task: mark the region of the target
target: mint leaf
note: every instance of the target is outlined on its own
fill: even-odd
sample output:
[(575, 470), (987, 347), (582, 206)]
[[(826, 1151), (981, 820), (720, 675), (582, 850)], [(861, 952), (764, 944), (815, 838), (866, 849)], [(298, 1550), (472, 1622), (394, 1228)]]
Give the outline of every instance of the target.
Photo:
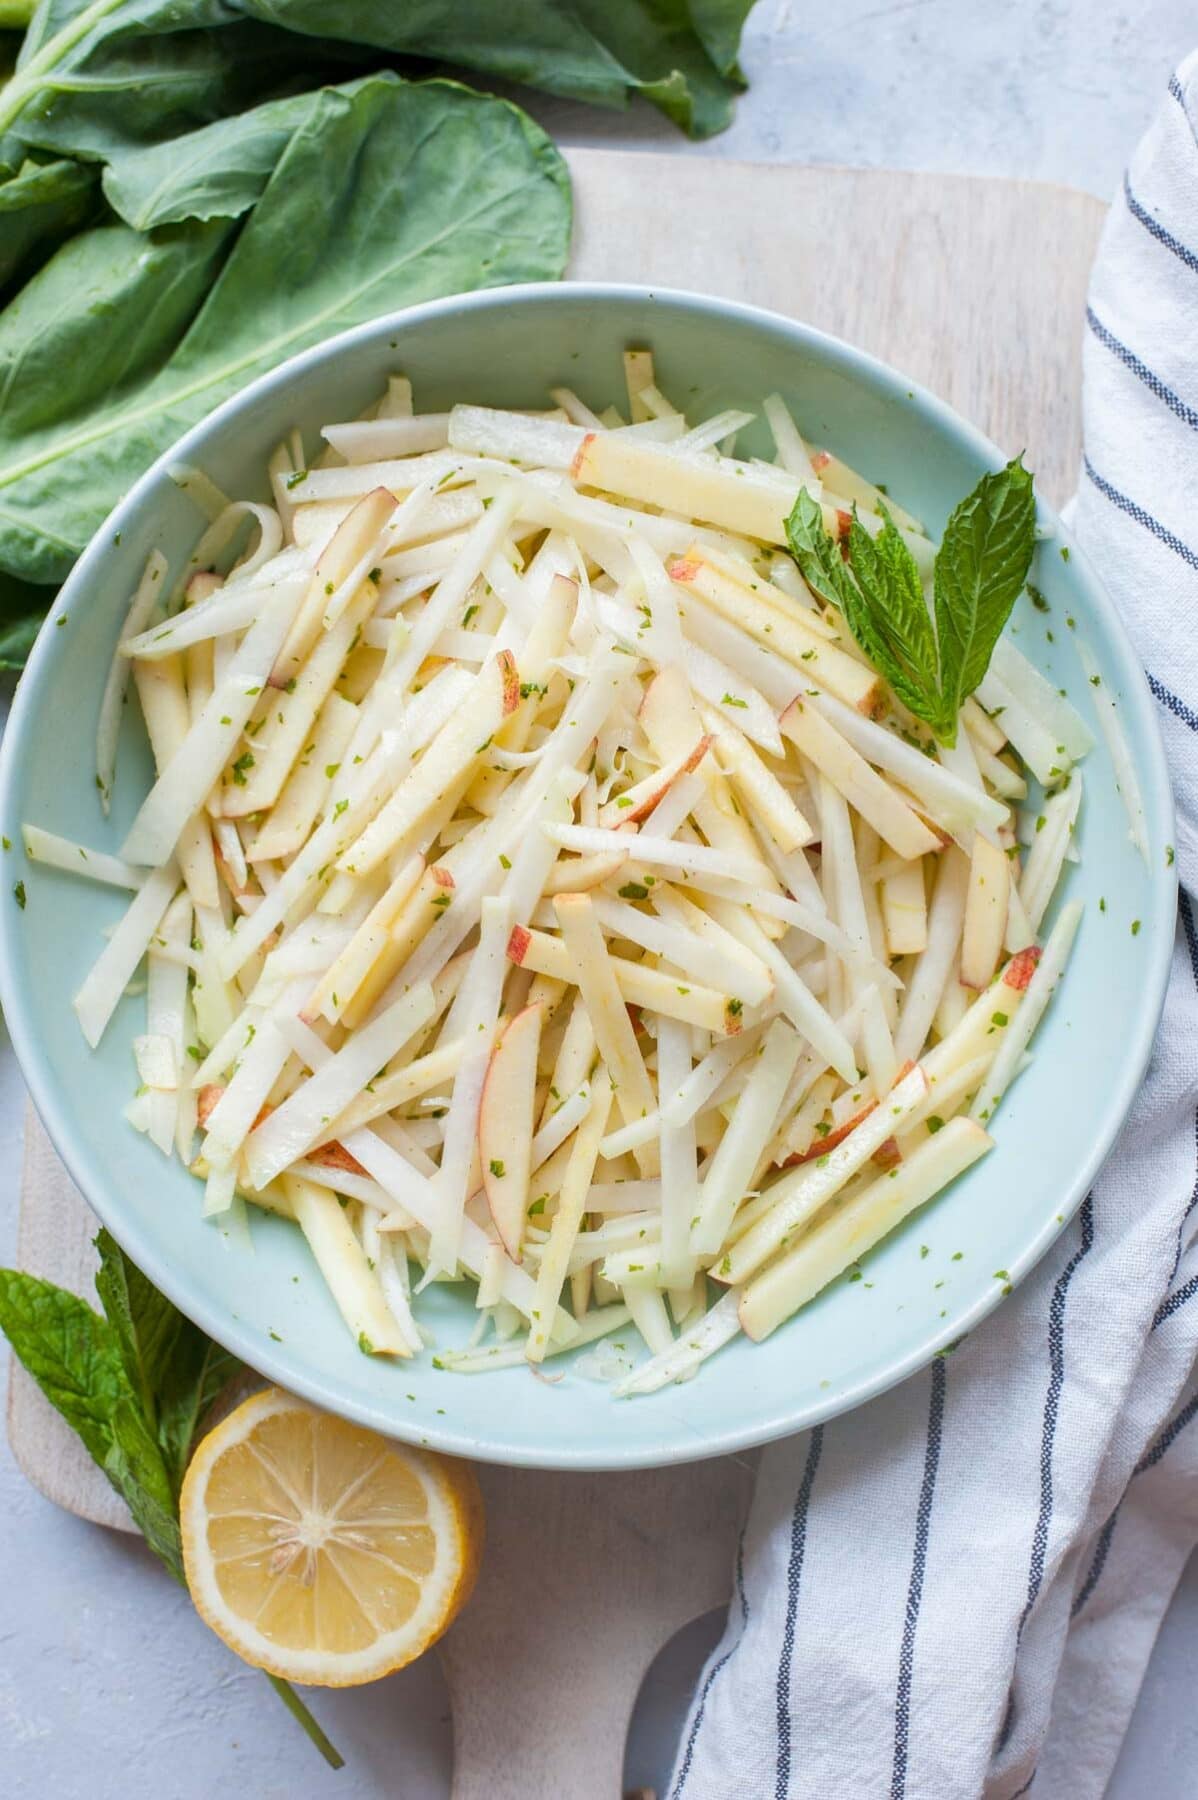
[[(72, 1293), (23, 1272), (0, 1268), (0, 1325), (20, 1361), (81, 1440), (125, 1502), (149, 1546), (179, 1584), (186, 1586), (178, 1520), (178, 1492), (195, 1433), (213, 1399), (241, 1365), (177, 1311), (127, 1258), (107, 1232), (101, 1231), (95, 1242), (102, 1262), (95, 1283), (108, 1316), (102, 1317)], [(301, 1699), (284, 1679), (267, 1675), (272, 1687), (330, 1767), (340, 1768), (344, 1761)]]
[(150, 1547), (180, 1584), (186, 1586), (177, 1516), (177, 1500), (160, 1451), (132, 1394), (119, 1401), (112, 1418), (112, 1440), (102, 1466), (111, 1483), (126, 1501), (133, 1519)]
[(169, 1363), (160, 1375), (157, 1388), (158, 1422), (158, 1442), (176, 1495), (182, 1482), (193, 1444), (210, 1408), (226, 1386), (244, 1368), (240, 1361), (184, 1319)]
[(820, 597), (839, 607), (854, 638), (909, 711), (934, 727), (940, 716), (935, 641), (916, 565), (888, 514), (883, 511), (885, 523), (877, 541), (869, 536), (854, 511), (849, 534), (851, 569), (824, 527), (821, 506), (803, 489), (787, 522), (788, 542), (805, 581)]
[(930, 619), (917, 564), (883, 503), (878, 503), (883, 529), (873, 538), (861, 523), (854, 505), (848, 536), (849, 563), (823, 527), (822, 507), (801, 489), (787, 524), (788, 546), (806, 582), (821, 598), (840, 608), (856, 642), (890, 685), (897, 698), (945, 744), (955, 744), (960, 705), (983, 680), (992, 652), (1027, 576), (1035, 546), (1035, 507), (1032, 478), (1018, 457), (999, 472), (986, 475), (952, 513), (934, 564), (935, 628)]
[(122, 1497), (151, 1547), (178, 1579), (182, 1579), (175, 1496), (163, 1458), (126, 1369), (118, 1329), (74, 1294), (22, 1272), (0, 1269), (0, 1322), (16, 1355), (49, 1400), (71, 1426)]
[(951, 514), (935, 562), (935, 614), (940, 656), (940, 685), (948, 716), (954, 721), (961, 703), (983, 680), (995, 645), (1027, 578), (1035, 543), (1035, 507), (1032, 478), (1018, 457), (999, 472), (987, 474)]
[(151, 1427), (157, 1422), (157, 1407), (155, 1397), (156, 1373), (170, 1356), (182, 1317), (125, 1256), (117, 1242), (102, 1228), (94, 1242), (101, 1261), (95, 1279), (96, 1290), (115, 1336), (125, 1373)]
[(116, 1338), (109, 1324), (76, 1296), (26, 1273), (0, 1268), (0, 1324), (17, 1357), (51, 1403), (78, 1435), (93, 1458), (102, 1467), (113, 1443), (113, 1419), (119, 1403), (129, 1392)]
[(801, 488), (786, 524), (787, 537), (792, 554), (807, 584), (823, 599), (840, 607), (847, 615), (856, 604), (858, 592), (836, 546), (824, 528), (822, 508), (805, 489)]
[(149, 1428), (154, 1432), (173, 1493), (177, 1495), (199, 1424), (222, 1388), (241, 1368), (239, 1361), (209, 1339), (166, 1299), (128, 1258), (108, 1232), (102, 1229), (95, 1240), (101, 1261), (95, 1285), (117, 1340), (123, 1365)]
[(936, 678), (937, 654), (935, 637), (918, 567), (885, 507), (880, 505), (884, 529), (874, 540), (861, 524), (854, 506), (849, 535), (850, 563), (860, 591), (845, 616), (858, 642), (865, 648), (865, 633), (876, 643), (876, 651), (867, 650), (903, 704), (918, 718), (938, 729), (943, 718)]

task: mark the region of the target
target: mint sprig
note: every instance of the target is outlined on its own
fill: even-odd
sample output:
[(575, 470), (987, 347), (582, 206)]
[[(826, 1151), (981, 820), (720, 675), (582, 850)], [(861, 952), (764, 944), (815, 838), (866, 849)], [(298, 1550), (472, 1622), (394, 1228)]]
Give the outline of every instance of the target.
[[(243, 1365), (206, 1336), (153, 1287), (104, 1229), (95, 1240), (101, 1261), (95, 1284), (104, 1310), (102, 1316), (73, 1293), (31, 1275), (0, 1268), (0, 1325), (18, 1359), (73, 1430), (124, 1500), (147, 1543), (177, 1582), (186, 1587), (179, 1526), (178, 1493), (195, 1440), (215, 1399)], [(343, 1760), (288, 1682), (268, 1674), (272, 1686), (331, 1767), (341, 1768)]]
[(954, 682), (956, 708), (983, 680), (995, 645), (1026, 580), (1035, 544), (1035, 506), (1032, 477), (1018, 457), (1001, 471), (987, 474), (951, 514), (935, 561), (934, 580), (936, 623), (943, 681), (946, 670)]
[(809, 587), (842, 611), (855, 640), (889, 684), (902, 704), (946, 745), (955, 744), (959, 707), (984, 678), (994, 648), (1027, 577), (1035, 544), (1035, 505), (1032, 477), (1018, 457), (1000, 471), (987, 474), (957, 506), (948, 521), (934, 565), (934, 627), (916, 562), (883, 503), (878, 504), (883, 527), (875, 538), (862, 525), (854, 507), (847, 540), (848, 561), (824, 529), (821, 506), (803, 489), (786, 524), (790, 549)]

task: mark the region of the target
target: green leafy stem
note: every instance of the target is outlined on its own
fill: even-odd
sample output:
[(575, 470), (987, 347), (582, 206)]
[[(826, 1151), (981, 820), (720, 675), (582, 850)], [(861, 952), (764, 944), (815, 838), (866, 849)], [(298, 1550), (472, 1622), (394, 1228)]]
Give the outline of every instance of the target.
[[(73, 1293), (24, 1272), (0, 1268), (0, 1325), (21, 1363), (74, 1432), (125, 1503), (148, 1545), (176, 1581), (186, 1587), (179, 1526), (179, 1492), (192, 1450), (214, 1401), (243, 1366), (184, 1317), (137, 1269), (109, 1234), (102, 1230), (95, 1241), (101, 1262), (95, 1279), (103, 1315)], [(293, 1688), (285, 1681), (268, 1674), (272, 1687), (330, 1766), (339, 1769), (344, 1761)]]
[(883, 503), (878, 504), (883, 527), (875, 536), (865, 529), (854, 507), (847, 538), (847, 560), (824, 528), (822, 509), (806, 490), (801, 490), (787, 524), (789, 547), (809, 587), (841, 611), (857, 643), (889, 683), (897, 699), (945, 745), (955, 744), (960, 706), (983, 679), (995, 646), (1027, 577), (1035, 545), (1035, 505), (1032, 477), (1018, 457), (1001, 470), (986, 474), (950, 515), (934, 564), (932, 610), (927, 604), (917, 563)]

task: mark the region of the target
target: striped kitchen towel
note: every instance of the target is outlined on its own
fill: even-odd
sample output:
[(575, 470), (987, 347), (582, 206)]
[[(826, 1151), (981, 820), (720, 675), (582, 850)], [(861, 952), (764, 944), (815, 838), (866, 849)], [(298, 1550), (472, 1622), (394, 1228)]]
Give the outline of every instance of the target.
[(1017, 1800), (1096, 1800), (1106, 1789), (1164, 1610), (1198, 1535), (1198, 1242), (1198, 627), (1198, 53), (1180, 69), (1115, 202), (1097, 259), (1085, 324), (1085, 453), (1072, 524), (1128, 623), (1157, 700), (1176, 790), (1182, 894), (1170, 992), (1148, 1077), (1119, 1141), (1079, 1214), (1022, 1291), (954, 1352), (889, 1396), (768, 1451), (741, 1550), (728, 1628), (702, 1675), (681, 1742), (670, 1800)]

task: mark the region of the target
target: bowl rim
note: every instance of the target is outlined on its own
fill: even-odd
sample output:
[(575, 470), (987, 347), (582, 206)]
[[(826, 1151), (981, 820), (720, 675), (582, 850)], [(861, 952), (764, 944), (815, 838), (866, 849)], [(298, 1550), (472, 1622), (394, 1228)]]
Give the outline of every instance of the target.
[[(871, 1400), (914, 1375), (976, 1328), (1004, 1297), (998, 1284), (924, 1334), (915, 1347), (806, 1405), (775, 1404), (744, 1424), (708, 1428), (697, 1441), (659, 1451), (550, 1442), (540, 1449), (506, 1441), (501, 1431), (480, 1437), (418, 1412), (410, 1421), (338, 1392), (335, 1382), (297, 1372), (274, 1345), (263, 1346), (240, 1319), (220, 1311), (187, 1287), (186, 1271), (126, 1230), (119, 1203), (114, 1205), (40, 1043), (36, 1006), (26, 1004), (15, 971), (20, 952), (14, 909), (0, 904), (0, 1001), (24, 1081), (43, 1125), (81, 1195), (153, 1283), (185, 1314), (255, 1371), (317, 1405), (402, 1441), (487, 1463), (582, 1472), (672, 1465), (739, 1451), (803, 1431)], [(447, 316), (547, 304), (647, 303), (778, 334), (923, 417), (962, 448), (996, 469), (1008, 460), (992, 440), (937, 396), (878, 357), (832, 334), (772, 310), (697, 292), (643, 283), (526, 282), (431, 300), (371, 319), (299, 352), (217, 406), (158, 456), (98, 528), (60, 589), (19, 681), (0, 749), (0, 816), (8, 816), (25, 738), (32, 735), (51, 658), (55, 622), (80, 599), (128, 519), (178, 465), (201, 452), (210, 435), (266, 398), (358, 345)], [(1011, 1262), (1010, 1285), (1019, 1285), (1073, 1219), (1130, 1111), (1147, 1066), (1165, 1000), (1172, 956), (1178, 885), (1176, 867), (1151, 885), (1144, 910), (1148, 960), (1134, 1027), (1123, 1047), (1116, 1095), (1082, 1163), (1044, 1225)], [(1138, 724), (1138, 760), (1151, 834), (1164, 843), (1174, 841), (1174, 804), (1162, 736), (1144, 669), (1124, 622), (1089, 561), (1049, 503), (1037, 495), (1040, 531), (1067, 545), (1090, 607), (1099, 615), (1126, 676), (1121, 702)]]

